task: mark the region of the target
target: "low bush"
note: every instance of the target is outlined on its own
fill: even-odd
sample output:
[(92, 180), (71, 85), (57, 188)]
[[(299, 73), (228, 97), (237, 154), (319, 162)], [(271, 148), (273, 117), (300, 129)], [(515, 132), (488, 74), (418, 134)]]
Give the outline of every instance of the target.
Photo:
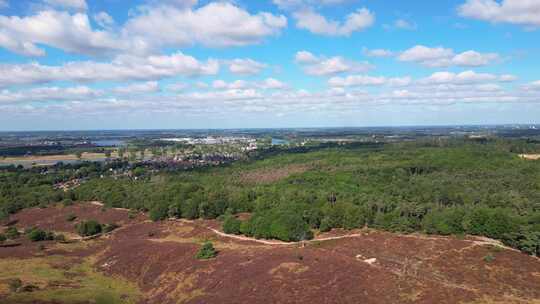
[(494, 259), (495, 261), (495, 256), (494, 258), (493, 254), (490, 253), (488, 254), (486, 256), (485, 255), (483, 259), (486, 263), (487, 261), (488, 263), (493, 261)]
[(19, 238), (20, 234), (16, 227), (12, 226), (6, 230), (5, 234), (8, 239), (15, 239)]
[(83, 221), (76, 225), (76, 228), (79, 235), (84, 236), (92, 236), (101, 233), (103, 229), (102, 225), (98, 222), (94, 220), (91, 220), (87, 221)]
[(41, 229), (37, 228), (34, 228), (30, 231), (29, 231), (27, 235), (29, 239), (33, 242), (37, 242), (41, 241), (52, 240), (54, 239), (54, 233), (45, 231)]
[(196, 256), (197, 259), (209, 259), (213, 258), (217, 256), (217, 252), (213, 246), (214, 245), (210, 242), (205, 242), (198, 252)]

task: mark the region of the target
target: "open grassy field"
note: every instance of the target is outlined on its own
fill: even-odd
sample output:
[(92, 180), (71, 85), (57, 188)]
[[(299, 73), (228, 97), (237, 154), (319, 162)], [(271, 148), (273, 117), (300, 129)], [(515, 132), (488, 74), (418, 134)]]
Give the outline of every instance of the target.
[[(93, 268), (93, 258), (78, 259), (57, 255), (51, 256), (25, 259), (7, 258), (0, 260), (0, 293), (5, 296), (1, 303), (31, 303), (53, 301), (64, 303), (83, 303), (91, 301), (105, 304), (136, 303), (140, 293), (136, 285), (124, 279), (104, 275)], [(29, 292), (10, 292), (9, 281), (19, 279), (24, 286), (35, 286), (36, 290)]]
[[(60, 154), (56, 155), (50, 155), (38, 156), (34, 155), (32, 156), (28, 156), (10, 157), (0, 158), (0, 163), (6, 163), (29, 162), (33, 162), (38, 163), (42, 162), (59, 161), (70, 161), (79, 160), (75, 154)], [(93, 160), (106, 158), (105, 153), (97, 153), (83, 152), (80, 160), (86, 160), (91, 161)], [(111, 157), (117, 157), (117, 152), (111, 153)]]

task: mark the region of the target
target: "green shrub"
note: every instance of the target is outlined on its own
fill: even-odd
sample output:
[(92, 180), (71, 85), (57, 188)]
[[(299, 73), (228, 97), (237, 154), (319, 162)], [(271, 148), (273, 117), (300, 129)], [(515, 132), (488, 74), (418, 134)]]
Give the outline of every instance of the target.
[(103, 228), (101, 224), (94, 220), (90, 220), (88, 221), (83, 221), (80, 223), (76, 225), (77, 232), (82, 236), (90, 236), (98, 234), (102, 232), (102, 228)]
[(15, 239), (19, 238), (20, 234), (18, 230), (15, 226), (11, 226), (6, 230), (5, 234), (8, 239)]
[(197, 259), (210, 259), (216, 257), (218, 252), (216, 251), (211, 242), (205, 242), (198, 252), (196, 256)]
[(0, 243), (1, 243), (7, 240), (7, 237), (3, 234), (0, 233)]
[(222, 226), (223, 231), (228, 234), (240, 234), (240, 229), (242, 222), (234, 217), (234, 216), (229, 214), (225, 216)]
[(54, 234), (49, 232), (49, 233), (43, 230), (38, 228), (34, 228), (27, 234), (28, 238), (33, 242), (37, 242), (41, 241), (50, 240), (54, 239)]
[(490, 253), (488, 254), (486, 256), (485, 255), (483, 259), (486, 263), (487, 261), (488, 263), (493, 261), (494, 259), (495, 261), (495, 256), (494, 258), (493, 254)]

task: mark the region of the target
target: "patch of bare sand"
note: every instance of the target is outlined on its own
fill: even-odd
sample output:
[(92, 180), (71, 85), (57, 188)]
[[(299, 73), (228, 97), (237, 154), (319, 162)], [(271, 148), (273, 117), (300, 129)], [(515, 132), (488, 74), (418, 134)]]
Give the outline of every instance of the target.
[(540, 154), (521, 154), (519, 155), (522, 159), (531, 160), (536, 160), (540, 159)]

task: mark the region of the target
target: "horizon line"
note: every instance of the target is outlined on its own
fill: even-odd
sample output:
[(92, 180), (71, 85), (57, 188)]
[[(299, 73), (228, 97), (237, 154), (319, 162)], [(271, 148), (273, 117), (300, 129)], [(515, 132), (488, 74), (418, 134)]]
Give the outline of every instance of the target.
[(11, 133), (34, 132), (86, 132), (109, 131), (219, 131), (242, 130), (288, 130), (309, 129), (313, 130), (320, 129), (366, 129), (389, 128), (395, 129), (400, 128), (421, 128), (430, 127), (434, 128), (457, 127), (487, 127), (522, 126), (540, 126), (540, 123), (499, 123), (497, 124), (458, 124), (422, 125), (385, 125), (363, 126), (317, 126), (295, 127), (242, 127), (220, 128), (154, 128), (112, 129), (65, 129), (17, 130), (0, 130), (0, 133)]

